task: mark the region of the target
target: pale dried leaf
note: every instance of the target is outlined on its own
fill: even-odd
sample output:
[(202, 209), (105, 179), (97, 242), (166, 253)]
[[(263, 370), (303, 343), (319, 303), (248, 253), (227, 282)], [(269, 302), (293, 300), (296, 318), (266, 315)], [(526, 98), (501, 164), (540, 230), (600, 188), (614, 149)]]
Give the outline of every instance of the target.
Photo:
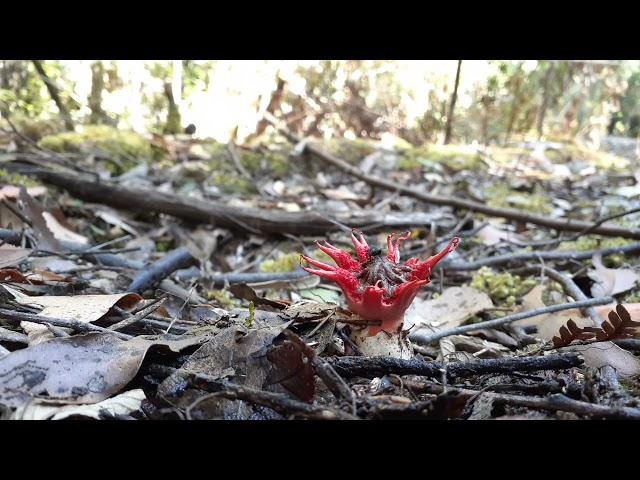
[(588, 272), (588, 276), (595, 282), (591, 288), (591, 294), (595, 297), (601, 297), (615, 295), (630, 290), (635, 286), (636, 282), (640, 280), (640, 276), (634, 270), (618, 268), (619, 269), (606, 268), (602, 263), (602, 259), (601, 252), (597, 251), (593, 256), (592, 262), (594, 269)]
[(49, 340), (38, 345), (15, 351), (0, 358), (0, 404), (17, 407), (36, 398), (61, 399), (79, 404), (97, 403), (119, 391), (132, 380), (137, 373), (148, 349), (153, 346), (163, 346), (175, 352), (206, 341), (203, 337), (166, 335), (154, 337), (144, 337), (140, 336), (128, 341), (122, 340), (114, 335), (103, 333), (90, 333)]
[(612, 342), (608, 341), (604, 342), (598, 342), (581, 345), (573, 345), (559, 349), (560, 352), (571, 351), (578, 352), (584, 357), (586, 366), (593, 368), (600, 368), (604, 366), (610, 366), (616, 370), (619, 375), (624, 376), (631, 376), (640, 374), (640, 358), (636, 357), (631, 353), (621, 348)]
[[(569, 319), (573, 319), (578, 327), (593, 327), (592, 320), (583, 316), (579, 309), (570, 309), (554, 313), (540, 315), (515, 322), (513, 323), (520, 326), (533, 326), (537, 327), (537, 332), (533, 336), (546, 340), (550, 340), (558, 334), (560, 327), (566, 324)], [(542, 296), (545, 288), (542, 284), (536, 286), (522, 298), (521, 311), (529, 311), (546, 306), (543, 301)]]
[(513, 232), (502, 230), (491, 224), (485, 225), (485, 227), (478, 231), (477, 236), (482, 242), (484, 244), (490, 246), (505, 241), (523, 241), (523, 237)]
[[(15, 199), (19, 198), (20, 192), (20, 188), (12, 185), (5, 185), (0, 188), (0, 199)], [(36, 197), (41, 195), (47, 192), (46, 187), (40, 186), (36, 186), (27, 188), (27, 193), (32, 197)]]
[(5, 244), (0, 246), (0, 268), (5, 268), (11, 266), (15, 266), (19, 264), (23, 261), (30, 255), (32, 251), (31, 249), (14, 247), (14, 246)]
[(115, 305), (125, 309), (129, 309), (143, 299), (140, 295), (133, 293), (125, 293), (109, 295), (87, 295), (65, 296), (44, 296), (32, 297), (25, 295), (13, 288), (3, 285), (6, 290), (13, 295), (16, 301), (24, 305), (34, 306), (44, 309), (38, 314), (49, 317), (75, 320), (88, 323), (98, 320), (103, 316)]
[(52, 215), (48, 212), (44, 211), (42, 214), (48, 228), (57, 240), (77, 243), (83, 245), (89, 245), (89, 239), (70, 230), (64, 226)]
[(60, 405), (61, 402), (54, 402), (43, 400), (38, 400), (21, 406), (16, 409), (11, 418), (18, 420), (61, 420), (73, 416), (81, 416), (95, 419), (99, 419), (104, 415), (128, 415), (139, 410), (142, 402), (146, 397), (142, 389), (134, 389), (94, 404), (82, 405)]
[(425, 329), (431, 331), (436, 331), (457, 326), (483, 310), (493, 307), (493, 303), (486, 293), (466, 285), (461, 287), (451, 287), (444, 290), (441, 296), (436, 299), (428, 300), (416, 299), (407, 311), (405, 317), (405, 329), (414, 327), (414, 331)]

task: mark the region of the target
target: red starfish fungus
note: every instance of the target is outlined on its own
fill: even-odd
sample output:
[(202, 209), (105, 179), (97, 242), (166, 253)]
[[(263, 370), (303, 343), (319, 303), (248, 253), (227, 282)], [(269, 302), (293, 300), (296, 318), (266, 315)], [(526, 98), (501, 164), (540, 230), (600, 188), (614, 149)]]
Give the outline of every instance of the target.
[(387, 236), (387, 255), (383, 256), (380, 248), (370, 248), (362, 234), (354, 230), (351, 235), (358, 260), (353, 259), (348, 253), (339, 249), (327, 242), (316, 242), (317, 246), (334, 260), (337, 266), (333, 266), (305, 256), (301, 257), (310, 265), (318, 268), (302, 267), (306, 271), (337, 283), (343, 292), (350, 309), (365, 319), (382, 321), (382, 325), (370, 327), (368, 334), (372, 337), (382, 330), (390, 333), (397, 332), (403, 321), (405, 312), (414, 299), (419, 288), (430, 281), (429, 275), (438, 262), (457, 247), (460, 238), (454, 237), (442, 251), (424, 261), (414, 258), (410, 259), (403, 264), (399, 263), (399, 254), (400, 242), (409, 238), (410, 232), (400, 235), (395, 233)]

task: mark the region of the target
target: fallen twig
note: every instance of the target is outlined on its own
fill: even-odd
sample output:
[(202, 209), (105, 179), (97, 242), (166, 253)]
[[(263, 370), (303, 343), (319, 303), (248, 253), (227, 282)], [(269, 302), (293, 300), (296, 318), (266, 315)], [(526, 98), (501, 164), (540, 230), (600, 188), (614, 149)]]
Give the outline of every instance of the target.
[(284, 334), (286, 338), (298, 345), (304, 353), (311, 361), (317, 374), (337, 399), (348, 401), (355, 407), (355, 398), (352, 391), (346, 383), (334, 369), (331, 364), (321, 357), (320, 357), (299, 337), (289, 330), (285, 330)]
[[(513, 262), (537, 261), (542, 260), (546, 261), (555, 260), (583, 260), (592, 258), (596, 250), (582, 251), (568, 251), (556, 250), (553, 251), (513, 253), (466, 262), (460, 261), (447, 261), (446, 259), (439, 264), (447, 270), (473, 270), (478, 269), (484, 266), (491, 266), (504, 265)], [(601, 251), (603, 257), (611, 254), (640, 252), (640, 242), (636, 242), (619, 247), (603, 249)]]
[(510, 323), (516, 321), (540, 315), (576, 308), (582, 308), (595, 305), (602, 305), (614, 302), (613, 296), (604, 297), (575, 302), (571, 302), (543, 307), (524, 312), (520, 312), (515, 314), (492, 320), (485, 321), (444, 330), (433, 333), (419, 332), (421, 331), (414, 332), (409, 335), (410, 339), (419, 343), (427, 344), (448, 336), (462, 334), (472, 331), (488, 328), (492, 328)]
[[(215, 392), (225, 398), (232, 400), (237, 399), (260, 405), (266, 406), (281, 414), (302, 416), (308, 418), (326, 420), (353, 420), (358, 418), (343, 411), (326, 406), (318, 406), (294, 400), (283, 394), (268, 392), (235, 384), (226, 380), (199, 373), (188, 372), (180, 370), (179, 374), (193, 386), (211, 392)], [(151, 373), (163, 378), (179, 370), (151, 363), (148, 368)]]
[(133, 315), (119, 322), (108, 327), (108, 329), (113, 331), (120, 330), (134, 324), (138, 322), (161, 307), (165, 302), (168, 296), (169, 295), (164, 295), (152, 303)]
[(191, 255), (187, 249), (182, 247), (173, 250), (157, 261), (148, 265), (138, 273), (132, 281), (128, 288), (130, 292), (142, 293), (157, 284), (177, 270), (189, 267), (195, 263), (196, 259)]
[(46, 325), (49, 324), (60, 327), (66, 327), (78, 331), (90, 332), (92, 331), (112, 334), (117, 336), (122, 339), (127, 340), (133, 337), (119, 332), (115, 332), (106, 328), (75, 320), (53, 318), (36, 314), (20, 312), (4, 309), (0, 309), (0, 318), (13, 322), (20, 322), (24, 321)]
[(19, 343), (24, 344), (28, 344), (28, 336), (22, 333), (14, 331), (0, 327), (0, 341), (7, 342)]
[[(575, 352), (542, 356), (520, 357), (510, 357), (495, 359), (483, 359), (472, 362), (466, 362), (448, 363), (446, 371), (447, 379), (451, 380), (458, 378), (489, 373), (509, 373), (517, 371), (561, 370), (578, 366), (583, 363), (583, 358)], [(357, 376), (371, 378), (392, 374), (403, 375), (413, 374), (435, 378), (441, 378), (444, 364), (415, 358), (407, 360), (389, 357), (369, 357), (353, 356), (351, 357), (331, 357), (326, 360), (333, 366), (337, 373), (344, 377), (353, 377)]]

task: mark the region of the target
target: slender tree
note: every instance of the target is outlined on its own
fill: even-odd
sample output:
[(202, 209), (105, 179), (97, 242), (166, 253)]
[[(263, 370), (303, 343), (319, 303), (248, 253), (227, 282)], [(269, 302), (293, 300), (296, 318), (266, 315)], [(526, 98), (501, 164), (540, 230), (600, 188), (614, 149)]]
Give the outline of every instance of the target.
[(43, 81), (51, 97), (55, 103), (62, 117), (67, 130), (74, 130), (74, 125), (70, 115), (60, 96), (59, 88), (50, 78), (46, 73), (43, 62), (39, 60), (32, 60), (33, 65)]
[(462, 60), (458, 60), (455, 81), (454, 88), (452, 93), (446, 125), (445, 134), (444, 144), (448, 144), (451, 140), (453, 120), (455, 106), (457, 99), (458, 90)]

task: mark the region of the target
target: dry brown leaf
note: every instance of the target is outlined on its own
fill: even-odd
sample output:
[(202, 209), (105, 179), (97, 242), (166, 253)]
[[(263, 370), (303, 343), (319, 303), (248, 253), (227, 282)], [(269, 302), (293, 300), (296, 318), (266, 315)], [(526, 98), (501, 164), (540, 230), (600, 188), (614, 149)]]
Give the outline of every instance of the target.
[[(98, 320), (102, 317), (115, 305), (128, 310), (143, 299), (138, 294), (130, 293), (107, 295), (52, 296), (46, 296), (30, 297), (7, 285), (2, 286), (13, 296), (16, 301), (24, 305), (35, 306), (43, 309), (39, 314), (47, 317), (76, 320), (88, 323)], [(45, 325), (24, 321), (19, 324), (28, 336), (30, 346), (50, 340), (56, 336)], [(71, 333), (66, 328), (62, 330)]]
[(44, 211), (40, 204), (29, 195), (24, 187), (20, 187), (20, 199), (23, 205), (24, 214), (31, 222), (34, 235), (37, 240), (39, 249), (57, 253), (61, 253), (64, 249), (60, 242), (53, 234), (47, 225), (44, 215)]
[(608, 319), (599, 327), (588, 327), (584, 329), (594, 335), (597, 341), (631, 338), (640, 338), (640, 322), (633, 321), (629, 312), (622, 304), (618, 304), (615, 309), (608, 312)]
[(575, 321), (571, 319), (559, 329), (559, 336), (554, 336), (552, 340), (555, 347), (559, 348), (567, 346), (575, 340), (585, 341), (594, 338), (595, 334), (586, 330), (590, 327), (581, 328), (576, 325)]
[(602, 257), (599, 251), (593, 255), (592, 262), (594, 270), (588, 272), (588, 276), (595, 282), (591, 288), (591, 292), (592, 296), (597, 298), (606, 296), (615, 295), (629, 290), (635, 286), (636, 282), (640, 280), (640, 276), (633, 269), (616, 269), (606, 268), (602, 263)]

